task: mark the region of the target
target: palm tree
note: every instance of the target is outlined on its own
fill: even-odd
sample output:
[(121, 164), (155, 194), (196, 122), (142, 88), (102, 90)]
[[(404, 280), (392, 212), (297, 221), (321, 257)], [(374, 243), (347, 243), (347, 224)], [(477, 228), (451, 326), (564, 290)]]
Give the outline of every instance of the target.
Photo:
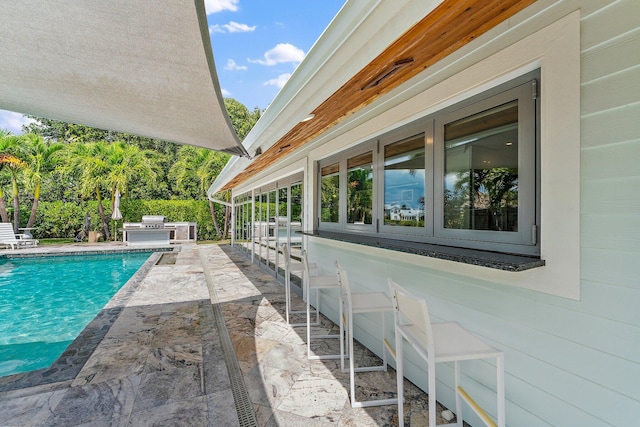
[[(178, 152), (178, 159), (170, 171), (170, 175), (175, 181), (178, 189), (186, 196), (192, 198), (198, 198), (206, 195), (207, 190), (215, 178), (220, 172), (228, 160), (229, 155), (224, 153), (216, 152), (202, 148), (198, 148), (190, 146), (182, 146)], [(221, 236), (220, 228), (216, 217), (213, 202), (209, 201), (209, 208), (217, 235)], [(228, 213), (226, 208), (225, 213), (225, 224), (223, 234), (224, 236), (228, 228)]]
[(370, 169), (362, 168), (356, 168), (348, 172), (347, 177), (348, 183), (347, 187), (348, 205), (349, 209), (348, 214), (348, 223), (359, 222), (370, 224), (372, 220), (372, 190), (373, 186), (372, 173)]
[[(21, 144), (20, 137), (12, 134), (7, 131), (0, 131), (0, 166), (6, 166), (10, 174), (13, 200), (14, 232), (17, 233), (19, 226), (19, 198), (18, 175), (18, 171), (26, 166), (25, 162), (21, 158)], [(3, 222), (10, 222), (6, 210), (6, 206), (3, 196), (0, 206), (2, 212), (2, 218)]]
[(112, 205), (115, 199), (115, 194), (117, 190), (126, 197), (130, 183), (135, 179), (144, 179), (153, 183), (156, 178), (152, 153), (150, 150), (142, 150), (136, 146), (129, 145), (121, 141), (110, 143), (103, 141), (98, 141), (85, 144), (81, 143), (74, 143), (68, 146), (69, 154), (69, 163), (64, 167), (68, 171), (75, 172), (79, 175), (80, 191), (83, 197), (95, 196), (98, 202), (98, 208), (104, 233), (105, 239), (110, 239), (109, 223), (102, 204), (103, 194), (110, 193)]
[(118, 191), (126, 198), (129, 186), (136, 179), (145, 181), (147, 185), (154, 185), (157, 175), (154, 154), (151, 150), (143, 150), (136, 146), (127, 144), (122, 141), (116, 141), (106, 146), (105, 159), (108, 172), (105, 178), (105, 182), (111, 193), (111, 202), (113, 210), (115, 200), (115, 196)]
[[(0, 183), (0, 218), (2, 222), (9, 222), (8, 214), (7, 211), (6, 202), (4, 199), (4, 186), (8, 180), (5, 180), (3, 175), (3, 178)], [(6, 145), (8, 136), (12, 135), (8, 130), (0, 129), (0, 152), (2, 151), (2, 147)], [(4, 175), (4, 168), (0, 168)], [(3, 162), (0, 165), (4, 165), (7, 163)]]
[(25, 170), (25, 178), (27, 183), (27, 187), (33, 190), (33, 203), (30, 216), (26, 226), (28, 228), (32, 227), (35, 221), (40, 195), (42, 182), (45, 175), (53, 171), (61, 158), (55, 154), (62, 149), (63, 145), (59, 143), (51, 143), (47, 142), (39, 135), (30, 133), (23, 135), (24, 146), (26, 153), (27, 166)]
[(68, 151), (68, 162), (62, 169), (64, 171), (77, 174), (79, 179), (79, 189), (82, 197), (88, 198), (94, 195), (98, 202), (98, 209), (106, 239), (110, 238), (109, 228), (102, 204), (103, 192), (106, 187), (106, 177), (109, 171), (108, 164), (106, 160), (107, 143), (103, 141), (99, 141), (85, 144), (83, 143), (73, 143), (67, 146), (65, 151)]

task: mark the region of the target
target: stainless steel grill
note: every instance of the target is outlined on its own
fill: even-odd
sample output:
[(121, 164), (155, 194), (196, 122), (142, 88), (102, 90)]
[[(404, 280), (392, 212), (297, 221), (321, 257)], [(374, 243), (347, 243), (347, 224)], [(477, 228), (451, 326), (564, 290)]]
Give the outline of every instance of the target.
[(166, 217), (159, 215), (142, 215), (142, 221), (139, 228), (157, 229), (161, 229), (165, 227)]

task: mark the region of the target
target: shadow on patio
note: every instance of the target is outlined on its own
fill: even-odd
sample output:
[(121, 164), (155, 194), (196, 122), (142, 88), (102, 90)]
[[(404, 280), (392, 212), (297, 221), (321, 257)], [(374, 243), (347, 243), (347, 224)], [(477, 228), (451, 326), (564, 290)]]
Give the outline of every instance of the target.
[[(251, 263), (245, 254), (229, 246), (220, 246), (230, 263), (219, 269), (214, 258), (208, 260), (214, 288), (243, 378), (260, 426), (287, 426), (292, 425), (321, 426), (331, 425), (376, 426), (397, 425), (397, 406), (393, 405), (353, 409), (348, 402), (349, 374), (341, 372), (339, 360), (308, 360), (306, 352), (306, 327), (292, 327), (285, 322), (285, 301), (283, 285), (275, 280), (274, 275)], [(369, 372), (356, 374), (356, 392), (359, 400), (391, 398), (396, 396), (395, 371), (390, 367), (388, 372)], [(423, 425), (428, 421), (427, 395), (405, 379), (405, 425)], [(317, 354), (339, 354), (339, 340), (313, 340), (312, 351)], [(356, 343), (357, 365), (373, 365), (382, 363), (373, 353)], [(338, 333), (339, 327), (322, 315), (321, 327), (315, 333)], [(304, 302), (292, 292), (293, 310), (304, 310)], [(292, 323), (302, 322), (305, 315), (293, 316)], [(444, 409), (439, 404), (438, 415)]]

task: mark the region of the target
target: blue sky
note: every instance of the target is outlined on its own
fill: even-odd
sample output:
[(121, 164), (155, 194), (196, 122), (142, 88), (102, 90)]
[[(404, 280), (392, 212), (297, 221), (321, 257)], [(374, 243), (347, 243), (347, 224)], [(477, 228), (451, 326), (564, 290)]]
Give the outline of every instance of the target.
[[(346, 0), (205, 0), (211, 40), (219, 81), (224, 96), (234, 98), (251, 110), (257, 107), (262, 109), (266, 108), (342, 6)], [(18, 134), (26, 120), (21, 114), (0, 110), (0, 129), (5, 129)]]

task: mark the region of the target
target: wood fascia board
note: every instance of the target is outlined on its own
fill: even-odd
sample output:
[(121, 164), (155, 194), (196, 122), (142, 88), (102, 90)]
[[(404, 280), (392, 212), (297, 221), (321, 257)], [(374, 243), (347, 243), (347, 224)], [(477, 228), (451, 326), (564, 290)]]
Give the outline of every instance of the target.
[[(272, 146), (258, 157), (245, 169), (229, 180), (222, 190), (230, 189), (306, 144), (343, 120), (411, 78), (535, 2), (534, 0), (445, 0), (431, 12), (407, 31), (365, 67), (315, 109), (311, 112), (316, 116), (312, 121), (298, 123)], [(369, 84), (399, 61), (407, 61), (405, 65), (399, 67), (375, 85)]]

